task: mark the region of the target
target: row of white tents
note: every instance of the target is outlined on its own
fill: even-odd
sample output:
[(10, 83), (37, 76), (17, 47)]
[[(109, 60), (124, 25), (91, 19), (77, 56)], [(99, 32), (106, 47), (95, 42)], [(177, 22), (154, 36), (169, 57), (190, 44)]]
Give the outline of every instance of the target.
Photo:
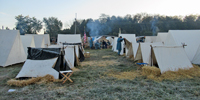
[(37, 35), (28, 35), (30, 34), (22, 35), (20, 37), (19, 31), (17, 30), (0, 30), (0, 62), (0, 66), (1, 66), (5, 67), (13, 64), (20, 63), (25, 61), (27, 56), (27, 47), (33, 47), (42, 48), (46, 47), (51, 44), (50, 43), (49, 34)]
[[(18, 30), (0, 30), (0, 66), (4, 67), (15, 64), (20, 63), (26, 61), (27, 55), (27, 47), (38, 48), (58, 48), (63, 47), (63, 43), (75, 43), (77, 44), (71, 45), (66, 45), (65, 48), (66, 55), (65, 58), (66, 58), (68, 62), (69, 60), (70, 68), (73, 68), (74, 66), (75, 55), (74, 57), (75, 53), (77, 57), (80, 57), (79, 52), (79, 48), (81, 48), (81, 51), (84, 51), (84, 49), (78, 46), (77, 43), (82, 44), (81, 43), (81, 38), (80, 34), (72, 35), (66, 35), (58, 34), (58, 40), (57, 45), (51, 45), (50, 42), (49, 34), (38, 35), (34, 34), (30, 34), (22, 35), (20, 37), (20, 34)], [(75, 49), (76, 52), (74, 52), (74, 47)]]
[[(79, 61), (83, 61), (84, 59), (84, 55), (83, 54), (84, 50), (82, 47), (81, 37), (80, 34), (66, 35), (58, 34), (58, 39), (57, 45), (51, 45), (50, 42), (49, 34), (38, 35), (34, 34), (30, 34), (22, 35), (20, 37), (20, 34), (18, 30), (0, 30), (0, 66), (5, 67), (15, 64), (25, 62), (21, 70), (17, 76), (16, 77), (16, 78), (25, 77), (31, 77), (44, 76), (47, 74), (53, 75), (57, 80), (58, 76), (59, 76), (57, 71), (53, 69), (53, 67), (58, 60), (61, 61), (61, 58), (58, 57), (56, 58), (41, 60), (43, 59), (36, 60), (26, 59), (31, 55), (28, 55), (27, 50), (28, 52), (28, 47), (39, 51), (40, 55), (44, 55), (40, 53), (44, 50), (44, 54), (47, 50), (47, 52), (58, 53), (59, 51), (54, 52), (47, 48), (54, 48), (55, 50), (59, 50), (55, 48), (65, 48), (60, 50), (65, 50), (64, 51), (64, 58), (67, 63), (68, 68), (73, 68), (74, 66), (78, 64)], [(63, 64), (67, 64), (64, 61)]]
[[(200, 34), (200, 30), (168, 30), (170, 31), (164, 33), (160, 32), (157, 36), (146, 36), (145, 38), (145, 42), (143, 43), (137, 43), (136, 40), (135, 34), (119, 34), (119, 36), (121, 36), (126, 39), (125, 40), (122, 44), (122, 48), (123, 48), (120, 54), (126, 56), (139, 62), (146, 63), (151, 66), (157, 66), (161, 69), (161, 73), (162, 73), (169, 70), (175, 71), (179, 69), (180, 68), (184, 69), (185, 68), (190, 68), (192, 67), (192, 63), (195, 64), (200, 64), (200, 38), (199, 40)], [(118, 37), (115, 37), (112, 50), (115, 52), (117, 52), (116, 48), (117, 42)]]

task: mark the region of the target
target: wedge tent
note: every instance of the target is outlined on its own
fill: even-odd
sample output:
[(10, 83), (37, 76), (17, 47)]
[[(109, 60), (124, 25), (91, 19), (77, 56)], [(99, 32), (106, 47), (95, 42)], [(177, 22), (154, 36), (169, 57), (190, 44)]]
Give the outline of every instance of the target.
[(45, 45), (44, 36), (40, 35), (34, 35), (35, 47), (38, 48), (45, 48)]
[(164, 45), (160, 42), (156, 43), (139, 43), (138, 49), (135, 57), (134, 60), (139, 62), (146, 63), (150, 65), (151, 63), (150, 59), (151, 55), (151, 45), (161, 46)]
[[(39, 46), (47, 48), (50, 44), (51, 46), (50, 41), (50, 39), (49, 34), (24, 34), (27, 35), (38, 36), (35, 38), (39, 38), (36, 40), (39, 40), (40, 42), (37, 43), (38, 47), (37, 45), (38, 48)], [(42, 36), (44, 39), (44, 43), (40, 43), (42, 44), (40, 46), (38, 43), (42, 42), (41, 41), (41, 38)], [(43, 42), (43, 39), (42, 41)]]
[(34, 36), (28, 35), (21, 35), (21, 37), (20, 35), (23, 46), (24, 50), (27, 56), (28, 51), (27, 53), (28, 48), (26, 47), (35, 47)]
[(182, 46), (183, 44), (188, 45), (184, 47), (184, 49), (190, 61), (193, 62), (191, 61), (196, 59), (193, 59), (198, 49), (200, 42), (200, 38), (199, 40), (200, 34), (200, 30), (169, 30), (168, 35), (166, 39), (165, 44), (167, 46)]
[[(63, 45), (63, 43), (72, 43), (77, 44), (75, 43), (81, 44), (82, 42), (81, 43), (81, 38), (80, 34), (69, 34), (65, 35), (61, 34), (58, 34), (57, 44), (59, 45)], [(75, 45), (76, 51), (77, 56), (79, 57), (79, 46), (77, 45)]]
[(152, 43), (156, 42), (156, 40), (157, 36), (145, 36), (145, 43)]
[[(122, 38), (126, 38), (130, 43), (136, 43), (136, 39), (135, 34), (119, 34), (119, 37), (122, 36)], [(122, 42), (122, 49), (120, 55), (123, 55), (125, 52), (125, 55), (127, 51), (128, 53), (128, 49), (125, 48), (125, 44), (124, 43), (126, 42), (122, 41), (121, 44)], [(116, 45), (117, 45), (117, 44), (116, 43)]]
[(116, 48), (117, 46), (117, 41), (118, 37), (114, 37), (113, 42), (112, 50), (115, 52), (118, 52)]
[(193, 67), (184, 50), (182, 46), (152, 46), (152, 58), (151, 60), (153, 65), (157, 65), (160, 69), (162, 74), (163, 73), (167, 71), (178, 71), (178, 69), (188, 69), (192, 67)]
[(33, 48), (29, 47), (28, 50), (28, 56), (26, 61), (21, 70), (16, 77), (17, 78), (23, 79), (29, 77), (37, 77), (41, 76), (41, 77), (46, 75), (49, 74), (53, 76), (57, 79), (60, 78), (61, 80), (62, 76), (59, 72), (62, 71), (71, 70), (68, 65), (68, 64), (64, 58), (65, 53), (63, 49), (61, 48)]
[(0, 30), (0, 60), (1, 58), (0, 62), (0, 66), (4, 67), (14, 64), (24, 62), (26, 59), (26, 55), (24, 51), (23, 45), (21, 41), (20, 34), (18, 30)]
[(53, 68), (57, 60), (57, 58), (52, 58), (54, 59), (40, 60), (33, 60), (27, 59), (23, 66), (21, 70), (16, 77), (16, 78), (27, 77), (42, 77), (48, 74), (54, 76), (55, 79), (59, 79), (59, 72), (58, 72), (55, 70)]
[(168, 34), (168, 32), (159, 32), (156, 38), (156, 42), (165, 42)]

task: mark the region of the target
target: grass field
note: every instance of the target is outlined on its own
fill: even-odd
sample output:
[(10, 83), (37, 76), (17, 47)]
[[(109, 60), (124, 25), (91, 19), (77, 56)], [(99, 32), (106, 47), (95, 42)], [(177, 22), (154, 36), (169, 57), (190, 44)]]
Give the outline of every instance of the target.
[[(59, 83), (38, 84), (34, 84), (27, 86), (21, 87), (9, 86), (5, 83), (9, 80), (12, 79), (17, 75), (21, 68), (22, 64), (12, 66), (4, 68), (0, 68), (0, 100), (9, 99), (7, 100), (13, 99), (38, 100), (49, 99), (47, 100), (62, 99), (64, 100), (69, 99), (73, 99), (77, 100), (86, 99), (105, 99), (112, 100), (121, 99), (142, 100), (146, 99), (151, 100), (165, 100), (163, 99), (172, 100), (184, 100), (193, 99), (200, 100), (200, 78), (196, 77), (192, 79), (187, 79), (175, 81), (165, 80), (161, 82), (156, 81), (147, 79), (145, 76), (141, 76), (132, 78), (131, 74), (123, 77), (119, 77), (120, 73), (125, 73), (131, 71), (136, 71), (137, 67), (132, 60), (129, 59), (122, 56), (118, 56), (117, 53), (112, 52), (109, 48), (106, 50), (88, 50), (91, 54), (91, 58), (86, 58), (84, 62), (82, 62), (80, 66), (76, 66), (79, 70), (74, 73), (70, 78), (74, 81), (73, 83), (67, 82), (65, 84)], [(15, 92), (8, 93), (8, 89), (16, 89)], [(117, 77), (111, 77), (115, 75)]]

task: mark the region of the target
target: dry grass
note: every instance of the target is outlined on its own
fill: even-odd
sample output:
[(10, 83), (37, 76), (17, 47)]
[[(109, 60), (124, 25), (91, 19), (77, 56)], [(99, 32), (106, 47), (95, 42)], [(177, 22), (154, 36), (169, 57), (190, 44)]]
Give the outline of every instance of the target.
[(125, 79), (133, 80), (134, 79), (137, 77), (140, 77), (141, 75), (142, 74), (138, 71), (137, 71), (131, 70), (133, 71), (120, 72), (116, 72), (112, 71), (104, 73), (107, 75), (107, 76), (116, 78), (120, 80)]
[(48, 74), (49, 75), (46, 75), (43, 77), (32, 78), (27, 80), (18, 80), (12, 79), (7, 82), (8, 85), (13, 86), (17, 86), (22, 87), (20, 86), (25, 86), (36, 83), (37, 84), (45, 84), (51, 82), (57, 82), (61, 80), (58, 80), (54, 79), (54, 77), (53, 76)]
[(80, 70), (80, 69), (73, 67), (75, 68), (71, 68), (73, 72), (81, 71)]
[(107, 58), (111, 58), (111, 56), (102, 56), (103, 59)]
[(160, 76), (161, 72), (159, 68), (152, 66), (143, 66), (142, 69), (142, 75), (145, 76), (153, 75), (154, 76)]
[(157, 81), (167, 80), (171, 80), (175, 81), (173, 80), (189, 79), (196, 77), (200, 77), (200, 67), (196, 65), (193, 65), (193, 67), (189, 69), (180, 69), (177, 71), (168, 71), (162, 74), (159, 74), (160, 69), (155, 67), (149, 67), (147, 66), (146, 68), (146, 66), (142, 68), (142, 75), (147, 76), (148, 79), (156, 80)]
[(105, 61), (101, 60), (99, 61), (86, 61), (81, 63), (81, 66), (95, 66), (104, 67), (112, 65), (117, 65), (120, 63), (115, 60), (107, 60)]

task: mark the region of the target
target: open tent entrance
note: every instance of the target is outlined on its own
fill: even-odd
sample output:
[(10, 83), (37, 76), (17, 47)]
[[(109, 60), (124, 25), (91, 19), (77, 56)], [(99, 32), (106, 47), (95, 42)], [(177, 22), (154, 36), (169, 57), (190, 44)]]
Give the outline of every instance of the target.
[[(81, 62), (84, 61), (85, 58), (83, 52), (82, 53), (81, 43), (63, 43), (64, 48), (65, 52), (65, 58), (68, 63), (70, 68), (74, 68), (73, 67), (78, 65), (80, 61)], [(76, 50), (77, 51), (78, 48), (79, 55), (78, 57)]]

